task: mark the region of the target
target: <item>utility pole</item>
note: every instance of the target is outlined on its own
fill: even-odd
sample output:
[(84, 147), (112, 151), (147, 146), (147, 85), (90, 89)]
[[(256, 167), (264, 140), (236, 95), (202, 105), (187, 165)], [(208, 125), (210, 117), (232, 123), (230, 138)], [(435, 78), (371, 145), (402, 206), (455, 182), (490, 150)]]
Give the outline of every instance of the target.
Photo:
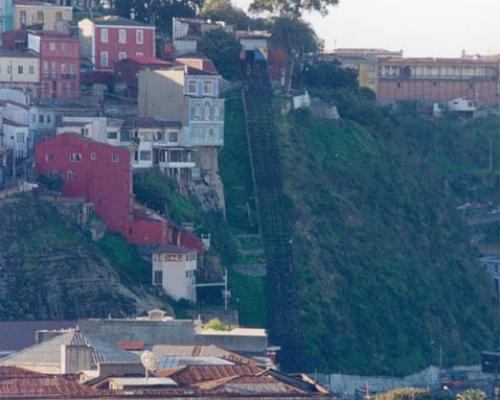
[(489, 140), (489, 172), (493, 172), (493, 140), (491, 137)]

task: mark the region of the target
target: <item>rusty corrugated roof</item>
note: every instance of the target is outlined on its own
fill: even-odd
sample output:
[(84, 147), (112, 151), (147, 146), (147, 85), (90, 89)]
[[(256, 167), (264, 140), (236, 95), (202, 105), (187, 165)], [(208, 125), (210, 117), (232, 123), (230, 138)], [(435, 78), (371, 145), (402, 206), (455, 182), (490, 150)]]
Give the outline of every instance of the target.
[(97, 396), (99, 392), (89, 387), (80, 384), (72, 380), (59, 376), (50, 376), (43, 374), (25, 371), (14, 367), (2, 367), (0, 370), (0, 398), (10, 399), (17, 398), (39, 397), (44, 398), (58, 398), (60, 397), (73, 398), (77, 396)]
[(169, 377), (175, 380), (180, 385), (190, 386), (197, 383), (222, 379), (236, 376), (249, 375), (255, 375), (260, 373), (264, 370), (258, 367), (246, 365), (195, 365), (160, 371), (155, 376), (165, 377)]

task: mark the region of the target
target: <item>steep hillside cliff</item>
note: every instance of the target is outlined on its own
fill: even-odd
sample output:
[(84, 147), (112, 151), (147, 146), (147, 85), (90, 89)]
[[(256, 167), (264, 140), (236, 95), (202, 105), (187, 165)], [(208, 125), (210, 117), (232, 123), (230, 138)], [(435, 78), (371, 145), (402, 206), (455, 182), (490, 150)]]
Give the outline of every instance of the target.
[(466, 228), (455, 212), (459, 194), (456, 183), (469, 174), (488, 175), (487, 163), (479, 156), (494, 126), (483, 121), (468, 125), (456, 120), (428, 121), (415, 115), (394, 117), (384, 116), (376, 106), (366, 103), (379, 118), (356, 122), (347, 118), (341, 123), (318, 121), (307, 111), (300, 111), (280, 119), (280, 139), (284, 169), (285, 191), (290, 198), (291, 216), (295, 223), (294, 252), (300, 272), (295, 278), (300, 289), (302, 331), (307, 352), (310, 356), (310, 368), (317, 367), (324, 370), (371, 373), (407, 373), (438, 361), (439, 347), (443, 347), (445, 364), (477, 362), (480, 350), (494, 343), (494, 287), (478, 265), (477, 252), (470, 247)]
[[(73, 319), (81, 317), (125, 316), (144, 311), (149, 308), (161, 305), (161, 301), (139, 286), (136, 280), (130, 277), (143, 275), (145, 271), (126, 270), (128, 251), (132, 251), (120, 239), (108, 234), (100, 247), (77, 227), (62, 219), (52, 206), (28, 195), (24, 195), (0, 200), (0, 319)], [(114, 245), (110, 247), (122, 246), (120, 257), (112, 255), (113, 250), (106, 247), (110, 242)], [(138, 267), (146, 267), (141, 263), (137, 263)]]

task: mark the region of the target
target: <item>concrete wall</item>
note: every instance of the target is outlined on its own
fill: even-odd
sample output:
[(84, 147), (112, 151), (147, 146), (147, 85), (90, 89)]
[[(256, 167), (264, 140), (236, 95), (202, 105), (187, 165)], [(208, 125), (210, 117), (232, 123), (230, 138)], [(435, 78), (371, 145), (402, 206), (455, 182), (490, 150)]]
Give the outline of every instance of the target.
[(139, 92), (138, 97), (138, 117), (159, 117), (173, 121), (180, 121), (183, 125), (187, 125), (187, 101), (183, 94), (184, 88), (184, 69), (160, 71), (147, 71), (143, 70), (139, 72), (138, 77)]
[(138, 320), (114, 320), (92, 319), (78, 321), (78, 325), (82, 333), (92, 335), (97, 338), (106, 342), (115, 344), (119, 341), (140, 341), (144, 343), (146, 348), (151, 347), (157, 344), (191, 344), (195, 343), (195, 337), (194, 322), (190, 320), (156, 321)]

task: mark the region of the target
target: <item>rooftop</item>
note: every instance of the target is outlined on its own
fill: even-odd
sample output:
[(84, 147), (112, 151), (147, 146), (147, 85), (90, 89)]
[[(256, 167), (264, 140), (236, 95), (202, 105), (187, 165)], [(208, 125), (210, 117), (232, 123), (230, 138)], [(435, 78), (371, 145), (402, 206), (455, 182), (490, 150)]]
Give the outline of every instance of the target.
[(169, 254), (180, 254), (197, 253), (196, 249), (192, 249), (182, 246), (170, 245), (166, 245), (164, 246), (159, 246), (155, 249), (154, 253)]
[(3, 48), (0, 48), (0, 57), (27, 58), (37, 58), (38, 56), (37, 54), (31, 51), (27, 51), (11, 50)]
[(96, 339), (88, 335), (84, 335), (75, 330), (74, 329), (50, 339), (34, 345), (1, 359), (0, 360), (0, 365), (11, 366), (20, 366), (34, 364), (41, 364), (59, 366), (61, 362), (61, 346), (87, 346), (91, 348), (92, 362), (95, 365), (102, 362), (111, 363), (134, 363), (139, 362), (138, 356)]
[(173, 63), (159, 58), (147, 56), (138, 56), (130, 55), (132, 56), (127, 56), (127, 58), (121, 61), (124, 62), (130, 60), (136, 63), (143, 65), (160, 65), (169, 66), (173, 65)]
[(116, 26), (139, 26), (154, 29), (154, 26), (143, 22), (128, 19), (114, 15), (107, 15), (99, 17), (93, 19), (92, 22), (97, 25)]
[(220, 331), (211, 329), (199, 331), (198, 334), (205, 335), (228, 336), (254, 336), (267, 337), (266, 329), (248, 328), (234, 328), (229, 331)]
[(56, 5), (48, 2), (44, 2), (36, 0), (15, 0), (13, 1), (14, 5), (25, 6), (39, 6), (50, 7), (65, 8), (72, 9), (72, 7), (66, 6)]

